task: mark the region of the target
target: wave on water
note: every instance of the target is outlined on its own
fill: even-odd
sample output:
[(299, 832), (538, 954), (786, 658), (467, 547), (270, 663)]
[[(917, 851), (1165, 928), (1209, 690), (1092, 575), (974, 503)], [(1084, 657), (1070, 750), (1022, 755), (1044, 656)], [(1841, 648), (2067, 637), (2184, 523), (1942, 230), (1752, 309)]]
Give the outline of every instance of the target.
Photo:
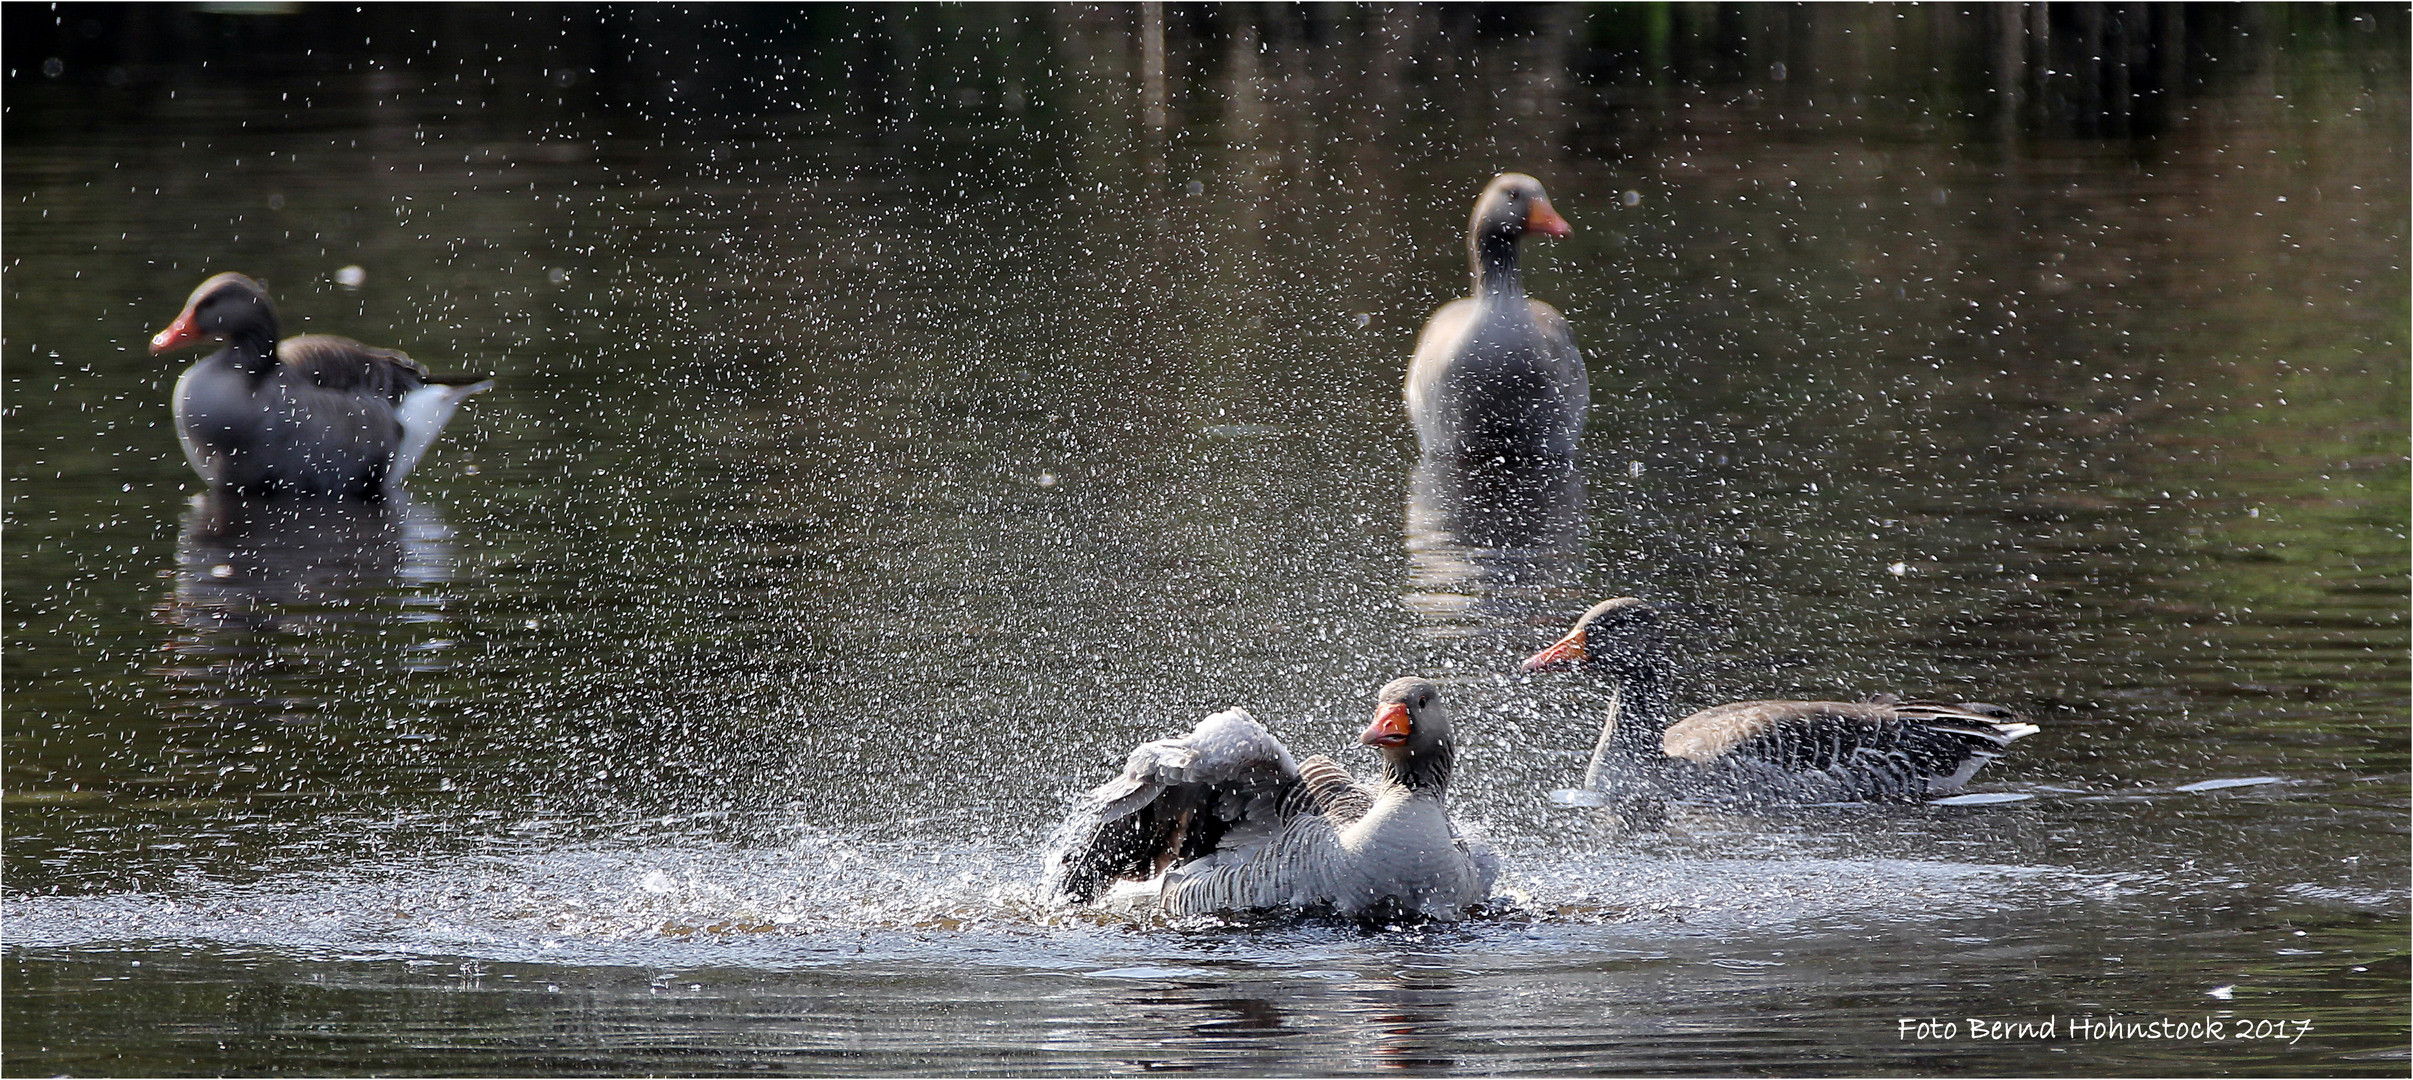
[[(1283, 920), (1167, 919), (1145, 910), (1064, 906), (1041, 898), (1036, 854), (982, 846), (804, 836), (772, 847), (685, 841), (673, 846), (587, 843), (358, 864), (330, 871), (297, 871), (239, 884), (190, 875), (166, 891), (11, 897), (4, 902), (9, 944), (27, 949), (194, 943), (361, 960), (441, 956), (561, 964), (720, 964), (772, 968), (826, 964), (869, 955), (928, 954), (935, 946), (1030, 967), (1050, 939), (1228, 936), (1234, 931), (1279, 932)], [(1515, 853), (1499, 904), (1484, 917), (1456, 927), (1411, 928), (1411, 932), (1513, 936), (1607, 927), (1626, 938), (1785, 933), (1787, 927), (1878, 924), (1964, 917), (2088, 893), (2066, 870), (1901, 859), (1723, 858), (1688, 855), (1619, 856), (1570, 851)]]

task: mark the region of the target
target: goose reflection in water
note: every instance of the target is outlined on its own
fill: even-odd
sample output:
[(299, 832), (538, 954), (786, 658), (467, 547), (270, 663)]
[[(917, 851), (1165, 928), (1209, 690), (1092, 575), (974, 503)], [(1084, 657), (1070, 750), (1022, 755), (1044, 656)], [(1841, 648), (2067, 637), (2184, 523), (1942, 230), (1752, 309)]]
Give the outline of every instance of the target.
[(1410, 585), (1405, 601), (1422, 618), (1427, 634), (1452, 637), (1484, 627), (1520, 627), (1547, 609), (1579, 576), (1584, 537), (1585, 480), (1575, 461), (1563, 458), (1463, 460), (1426, 456), (1411, 473), (1405, 512)]
[[(251, 498), (213, 491), (194, 497), (181, 523), (173, 589), (157, 610), (171, 631), (162, 649), (168, 658), (157, 674), (211, 696), (253, 699), (237, 685), (256, 673), (287, 687), (316, 678), (355, 678), (387, 659), (405, 657), (413, 670), (429, 670), (443, 643), (445, 589), (456, 573), (449, 528), (438, 512), (399, 493), (387, 501)], [(397, 637), (392, 630), (413, 623), (418, 632)]]
[(1359, 1010), (1370, 1031), (1363, 1055), (1374, 1068), (1425, 1071), (1447, 1071), (1460, 1064), (1449, 1051), (1454, 1025), (1450, 1018), (1464, 993), (1456, 984), (1424, 978), (1393, 977), (1371, 980), (1352, 989), (1360, 1000)]

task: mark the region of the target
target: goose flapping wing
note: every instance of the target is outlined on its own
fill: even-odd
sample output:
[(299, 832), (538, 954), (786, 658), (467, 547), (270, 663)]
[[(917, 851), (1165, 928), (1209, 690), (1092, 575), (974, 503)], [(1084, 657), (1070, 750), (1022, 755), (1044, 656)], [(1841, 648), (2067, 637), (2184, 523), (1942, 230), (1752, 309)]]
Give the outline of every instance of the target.
[(1231, 846), (1251, 847), (1252, 833), (1270, 835), (1282, 816), (1283, 802), (1301, 790), (1301, 768), (1286, 748), (1243, 710), (1233, 709), (1211, 715), (1185, 736), (1142, 744), (1131, 753), (1121, 774), (1080, 799), (1051, 840), (1046, 861), (1046, 893), (1077, 902), (1093, 901), (1117, 881), (1146, 881), (1167, 869)]

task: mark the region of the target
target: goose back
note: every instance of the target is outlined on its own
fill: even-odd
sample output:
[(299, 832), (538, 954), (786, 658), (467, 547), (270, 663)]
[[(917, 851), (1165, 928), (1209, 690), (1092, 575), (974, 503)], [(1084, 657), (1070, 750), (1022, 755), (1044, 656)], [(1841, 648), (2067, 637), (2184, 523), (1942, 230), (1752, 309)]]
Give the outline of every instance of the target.
[(2037, 730), (2035, 726), (2000, 720), (2008, 711), (1980, 703), (1916, 703), (1804, 701), (1751, 701), (1718, 706), (1690, 715), (1667, 729), (1661, 747), (1667, 759), (1702, 771), (1706, 786), (1731, 798), (1788, 802), (1913, 802), (1956, 792), (2011, 741)]

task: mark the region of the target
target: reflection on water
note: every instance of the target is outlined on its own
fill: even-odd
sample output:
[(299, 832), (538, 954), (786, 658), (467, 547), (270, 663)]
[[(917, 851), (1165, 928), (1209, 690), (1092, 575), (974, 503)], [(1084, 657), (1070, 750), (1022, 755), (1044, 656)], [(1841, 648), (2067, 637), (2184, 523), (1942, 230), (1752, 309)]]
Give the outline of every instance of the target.
[(1580, 578), (1585, 541), (1585, 477), (1575, 461), (1566, 459), (1497, 459), (1475, 462), (1427, 457), (1418, 460), (1409, 478), (1404, 531), (1408, 561), (1407, 605), (1419, 615), (1426, 634), (1455, 635), (1514, 627), (1518, 631), (1564, 607)]
[(176, 712), (233, 705), (263, 706), (290, 718), (319, 718), (339, 700), (295, 696), (347, 672), (392, 664), (404, 672), (437, 673), (449, 668), (451, 642), (444, 628), (455, 569), (450, 530), (439, 511), (400, 492), (385, 501), (245, 497), (211, 490), (192, 497), (178, 536), (173, 592), (157, 606), (158, 617), (173, 629), (160, 648), (166, 659), (154, 673), (183, 690)]
[[(1375, 931), (1333, 924), (1132, 923), (1036, 902), (1028, 851), (797, 836), (791, 844), (716, 844), (691, 822), (634, 822), (624, 842), (534, 832), (476, 853), (401, 857), (194, 890), (11, 900), (12, 986), (43, 995), (110, 992), (118, 979), (201, 978), (224, 963), (304, 994), (256, 1018), (278, 1042), (222, 1050), (184, 1028), (215, 1007), (200, 997), (160, 1006), (179, 1021), (152, 1052), (270, 1062), (317, 1038), (311, 1025), (337, 1022), (348, 1039), (409, 1040), (415, 1010), (444, 1006), (423, 996), (483, 988), (478, 1020), (449, 1045), (488, 1072), (526, 1050), (514, 1033), (573, 1015), (610, 1023), (553, 1031), (552, 1049), (662, 1066), (684, 1054), (805, 1044), (987, 1070), (1036, 1045), (1055, 1068), (1101, 1069), (1120, 1062), (1281, 1073), (1492, 1063), (1532, 1072), (1620, 1062), (1643, 1072), (1701, 1060), (1774, 1066), (1800, 1051), (1793, 1036), (1841, 1053), (1883, 1052), (1895, 1007), (1952, 1011), (2193, 1004), (2207, 987), (2247, 980), (2322, 1018), (2402, 976), (2386, 967), (2383, 918), (2349, 926), (2317, 917), (2325, 901), (2285, 901), (2292, 921), (2205, 935), (2183, 963), (2160, 962), (2153, 913), (2176, 898), (2217, 927), (2245, 879), (2212, 867), (2177, 881), (2036, 867), (2054, 846), (2105, 836), (2153, 803), (2013, 818), (1840, 812), (1821, 827), (1778, 832), (1740, 819), (1695, 821), (1694, 834), (1517, 852), (1517, 882), (1534, 900), (1468, 924)], [(2316, 993), (2283, 967), (2255, 974), (2270, 946), (2317, 953), (2360, 966)], [(378, 1006), (342, 1020), (306, 995), (329, 983), (381, 988)], [(72, 1046), (95, 1036), (104, 1018), (64, 1011), (35, 1018), (33, 1030)], [(1904, 861), (1850, 850), (1902, 846), (1933, 850), (1971, 843), (1963, 858)], [(1803, 1007), (1804, 995), (1874, 996), (1873, 1004)], [(12, 1063), (39, 1057), (21, 1026), (8, 1043)], [(2057, 945), (2053, 927), (2085, 926), (2084, 943)], [(2193, 799), (2169, 808), (2185, 815), (2221, 811)], [(1905, 983), (1918, 989), (1916, 1005), (1892, 998)], [(120, 944), (126, 927), (158, 945)]]
[(387, 602), (397, 603), (427, 619), (440, 619), (443, 595), (397, 598), (405, 586), (440, 586), (454, 578), (451, 532), (439, 511), (401, 494), (379, 502), (324, 499), (254, 499), (211, 490), (195, 496), (183, 518), (177, 545), (176, 588), (160, 613), (167, 622), (197, 636), (169, 647), (183, 652), (202, 646), (200, 639), (218, 631), (283, 629), (302, 631), (334, 621), (383, 622)]
[(1402, 958), (1402, 970), (1390, 976), (1353, 984), (1354, 1018), (1362, 1028), (1353, 1055), (1377, 1068), (1387, 1070), (1448, 1070), (1460, 1064), (1447, 1047), (1466, 1036), (1460, 1029), (1454, 1014), (1462, 991), (1446, 977), (1459, 963), (1456, 957), (1429, 954)]

